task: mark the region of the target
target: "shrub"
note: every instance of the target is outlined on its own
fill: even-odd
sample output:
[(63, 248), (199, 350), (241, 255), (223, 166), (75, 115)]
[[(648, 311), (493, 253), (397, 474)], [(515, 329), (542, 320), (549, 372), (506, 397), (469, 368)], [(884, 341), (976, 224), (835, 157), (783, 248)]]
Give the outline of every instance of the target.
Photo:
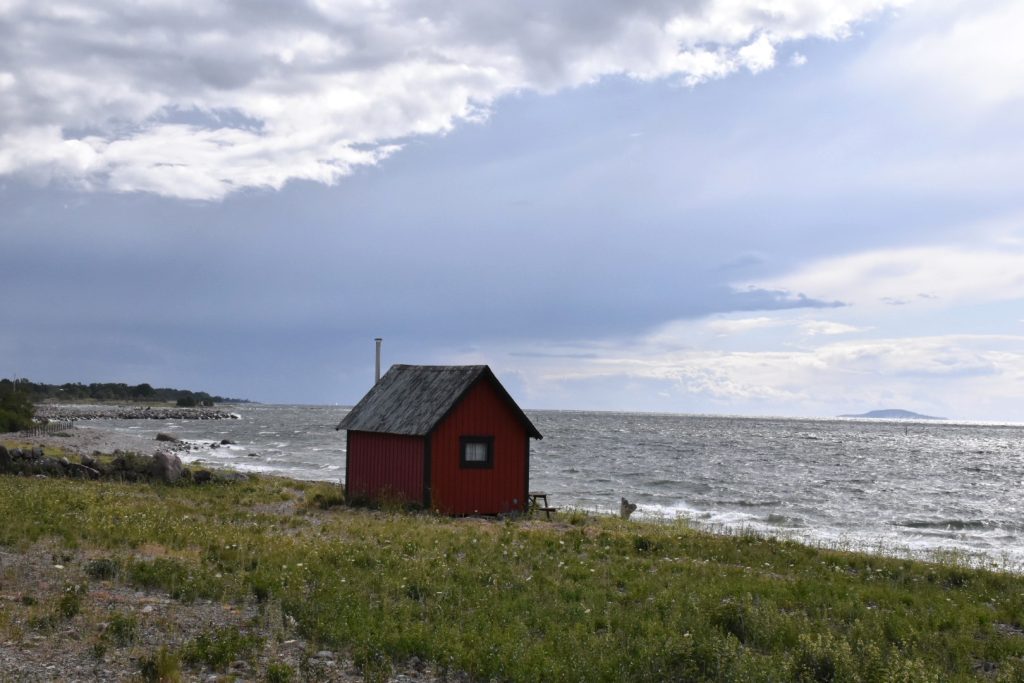
[(294, 675), (294, 671), (288, 664), (281, 662), (275, 662), (268, 665), (266, 676), (267, 683), (290, 683), (293, 679)]
[(333, 507), (344, 505), (345, 501), (343, 491), (340, 486), (336, 486), (325, 484), (319, 484), (315, 491), (309, 499), (311, 505), (323, 510), (329, 509)]
[(738, 603), (728, 599), (716, 609), (710, 621), (724, 632), (733, 635), (742, 643), (749, 643), (753, 635), (752, 613), (747, 605)]
[(135, 641), (137, 630), (137, 623), (134, 616), (115, 613), (111, 618), (106, 628), (105, 635), (119, 647), (124, 647), (131, 644)]
[(364, 681), (383, 683), (389, 679), (392, 672), (392, 665), (390, 657), (378, 646), (367, 643), (356, 645), (353, 652), (353, 662), (358, 670), (362, 673)]
[(157, 558), (151, 561), (136, 561), (129, 568), (129, 580), (134, 584), (144, 588), (159, 588), (172, 593), (181, 589), (188, 579), (188, 568), (181, 562), (172, 558)]
[(633, 541), (634, 550), (639, 553), (643, 553), (656, 551), (658, 548), (657, 544), (645, 536), (636, 536)]
[(261, 640), (258, 636), (242, 634), (237, 628), (229, 627), (224, 627), (215, 630), (202, 633), (185, 647), (183, 655), (185, 661), (193, 665), (205, 665), (214, 670), (223, 670), (233, 661), (249, 657), (261, 644)]
[(136, 561), (129, 565), (125, 572), (127, 580), (131, 584), (149, 589), (157, 588), (168, 592), (173, 599), (189, 602), (198, 598), (216, 598), (222, 596), (224, 589), (224, 583), (212, 573), (174, 558), (157, 558), (151, 561)]
[(17, 389), (12, 382), (5, 380), (0, 383), (0, 432), (8, 432), (24, 430), (31, 428), (33, 424), (34, 408), (26, 392)]
[(70, 584), (64, 587), (64, 591), (58, 602), (58, 612), (60, 616), (66, 619), (70, 619), (79, 614), (81, 610), (82, 596), (86, 591), (86, 586)]
[(143, 680), (149, 683), (176, 683), (181, 680), (180, 661), (177, 655), (163, 646), (158, 652), (153, 655), (145, 657), (140, 660), (141, 669), (140, 674)]
[(118, 563), (114, 560), (104, 558), (89, 561), (85, 569), (87, 575), (91, 578), (97, 580), (107, 580), (112, 579), (118, 574)]
[(827, 633), (813, 634), (801, 634), (798, 647), (793, 658), (792, 680), (810, 683), (829, 683), (833, 681), (851, 680), (855, 675), (853, 657), (849, 644), (843, 640), (835, 639)]

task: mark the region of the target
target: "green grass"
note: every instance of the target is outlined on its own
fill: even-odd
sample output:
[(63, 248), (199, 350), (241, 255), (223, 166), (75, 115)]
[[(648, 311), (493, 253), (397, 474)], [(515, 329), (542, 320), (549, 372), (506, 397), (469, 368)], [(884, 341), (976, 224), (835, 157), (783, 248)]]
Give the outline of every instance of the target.
[[(550, 524), (540, 521), (452, 519), (425, 514), (357, 510), (319, 502), (331, 494), (320, 485), (270, 478), (213, 486), (191, 487), (0, 477), (0, 545), (21, 549), (46, 540), (101, 560), (83, 561), (90, 577), (165, 592), (185, 603), (198, 599), (274, 604), (312, 644), (347, 652), (368, 680), (385, 680), (393, 664), (415, 656), (447, 671), (465, 671), (474, 679), (524, 681), (966, 681), (985, 674), (986, 680), (1024, 681), (1024, 577), (1004, 572), (822, 549), (750, 535), (715, 535), (692, 529), (682, 522), (646, 523), (569, 512)], [(185, 665), (221, 668), (259, 648), (242, 633), (217, 632), (198, 636), (180, 652)], [(78, 593), (68, 590), (67, 606), (46, 609), (46, 615), (67, 614)], [(291, 674), (280, 666), (273, 675), (283, 681)]]

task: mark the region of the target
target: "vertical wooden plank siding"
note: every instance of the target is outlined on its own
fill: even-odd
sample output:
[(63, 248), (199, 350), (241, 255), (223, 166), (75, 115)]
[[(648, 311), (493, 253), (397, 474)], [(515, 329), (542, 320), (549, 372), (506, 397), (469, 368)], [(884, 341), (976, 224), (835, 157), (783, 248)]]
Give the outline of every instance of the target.
[[(495, 514), (525, 509), (526, 467), (524, 460), (528, 452), (528, 437), (522, 424), (490, 382), (485, 380), (478, 382), (435, 429), (431, 436), (431, 507), (447, 514)], [(493, 467), (488, 469), (464, 469), (460, 467), (460, 440), (462, 436), (494, 437)]]
[(366, 499), (376, 501), (391, 499), (414, 503), (422, 503), (424, 476), (424, 454), (425, 438), (416, 436), (406, 436), (355, 431), (349, 431), (347, 436), (346, 489), (347, 495), (351, 500)]

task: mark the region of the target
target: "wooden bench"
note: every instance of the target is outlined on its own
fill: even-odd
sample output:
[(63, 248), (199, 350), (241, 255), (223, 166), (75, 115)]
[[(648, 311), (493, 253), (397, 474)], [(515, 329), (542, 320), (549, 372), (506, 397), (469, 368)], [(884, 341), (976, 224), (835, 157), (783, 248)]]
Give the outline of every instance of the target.
[(529, 492), (528, 512), (541, 511), (545, 513), (547, 520), (550, 521), (552, 512), (556, 512), (558, 508), (550, 506), (548, 502), (548, 493), (540, 491)]

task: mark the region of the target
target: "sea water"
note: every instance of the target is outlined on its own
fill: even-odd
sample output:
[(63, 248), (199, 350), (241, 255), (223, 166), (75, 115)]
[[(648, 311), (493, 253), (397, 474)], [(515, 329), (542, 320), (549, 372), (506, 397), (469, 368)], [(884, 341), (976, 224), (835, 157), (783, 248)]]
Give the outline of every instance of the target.
[[(663, 518), (683, 517), (698, 524), (729, 531), (747, 530), (821, 544), (927, 556), (951, 551), (974, 562), (1017, 568), (1024, 566), (1024, 425), (833, 419), (799, 419), (563, 411), (526, 411), (545, 439), (533, 442), (530, 469), (530, 489), (547, 491), (551, 505), (617, 513), (620, 496), (638, 504), (638, 515)], [(344, 433), (334, 429), (348, 409), (328, 406), (281, 406), (249, 404), (231, 407), (240, 419), (211, 421), (96, 421), (95, 426), (150, 435), (166, 431), (199, 447), (184, 458), (245, 471), (269, 472), (302, 479), (344, 481)], [(235, 444), (209, 448), (225, 438)]]

